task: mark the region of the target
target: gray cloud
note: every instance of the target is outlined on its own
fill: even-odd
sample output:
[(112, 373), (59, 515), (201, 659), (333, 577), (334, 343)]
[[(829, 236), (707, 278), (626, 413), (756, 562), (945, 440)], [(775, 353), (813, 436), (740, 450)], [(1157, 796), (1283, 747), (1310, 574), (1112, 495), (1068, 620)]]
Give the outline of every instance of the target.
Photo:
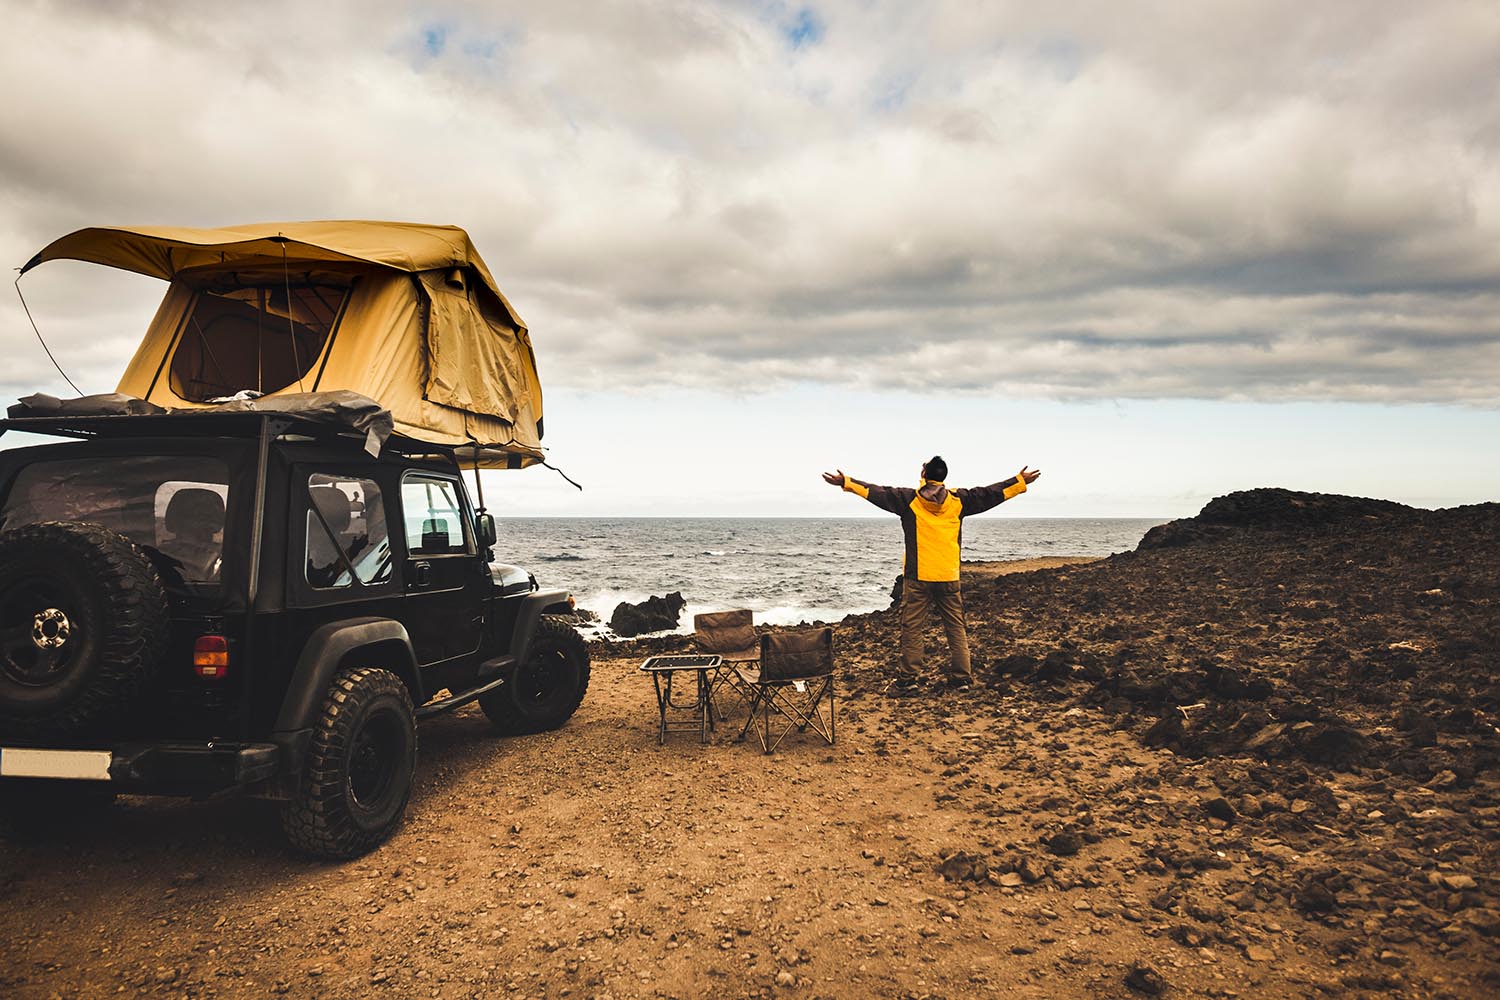
[[(464, 224), (532, 329), (547, 384), (756, 386), (810, 380), (853, 386), (1062, 397), (1398, 400), (1500, 405), (1500, 90), (1493, 86), (1500, 13), (1487, 2), (1212, 3), (997, 5), (958, 3), (397, 3), (266, 4), (209, 13), (199, 4), (12, 3), (0, 57), (0, 251), (17, 266), (51, 238), (83, 225), (137, 222), (215, 225), (274, 218), (386, 217)], [(51, 264), (24, 282), (50, 340), (90, 389), (110, 389), (160, 288)], [(16, 305), (0, 305), (12, 357), (0, 393), (56, 384)]]

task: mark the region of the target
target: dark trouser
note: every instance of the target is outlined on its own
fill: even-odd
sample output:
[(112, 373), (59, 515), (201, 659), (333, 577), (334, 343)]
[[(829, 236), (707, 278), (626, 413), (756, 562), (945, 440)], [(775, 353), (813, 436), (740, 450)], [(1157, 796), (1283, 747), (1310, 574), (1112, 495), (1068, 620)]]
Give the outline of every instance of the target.
[(969, 649), (959, 581), (927, 582), (908, 578), (903, 581), (903, 592), (900, 614), (902, 628), (901, 647), (903, 676), (913, 678), (923, 670), (924, 660), (922, 630), (928, 619), (928, 610), (936, 610), (945, 631), (951, 657), (947, 672), (950, 678), (972, 681)]

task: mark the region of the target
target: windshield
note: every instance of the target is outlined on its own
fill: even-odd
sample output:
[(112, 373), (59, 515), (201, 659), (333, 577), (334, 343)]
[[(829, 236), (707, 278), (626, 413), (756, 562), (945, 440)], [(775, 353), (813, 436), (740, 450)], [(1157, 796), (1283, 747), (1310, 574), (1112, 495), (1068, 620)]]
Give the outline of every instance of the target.
[(0, 530), (52, 520), (86, 521), (101, 524), (161, 556), (188, 583), (216, 582), (220, 579), (229, 469), (221, 460), (195, 456), (131, 456), (45, 461), (28, 465), (19, 472), (0, 512)]

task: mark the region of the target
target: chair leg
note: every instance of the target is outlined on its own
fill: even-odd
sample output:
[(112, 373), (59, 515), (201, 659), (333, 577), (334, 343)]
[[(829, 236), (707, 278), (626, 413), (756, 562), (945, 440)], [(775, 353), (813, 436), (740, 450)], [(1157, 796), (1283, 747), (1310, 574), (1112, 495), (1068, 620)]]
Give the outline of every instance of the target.
[(762, 700), (763, 728), (761, 735), (761, 743), (764, 753), (768, 755), (775, 749), (770, 742), (770, 714), (775, 696), (774, 689), (768, 688)]
[[(747, 719), (738, 738), (742, 741), (753, 725), (764, 753), (771, 754), (793, 729), (804, 734), (810, 729), (831, 746), (836, 742), (836, 698), (833, 676), (825, 676), (817, 687), (794, 695), (792, 686), (785, 684), (756, 685)], [(787, 723), (773, 736), (771, 722), (772, 713), (784, 719)], [(828, 706), (827, 718), (823, 716), (822, 705), (826, 699)]]
[(745, 722), (736, 741), (744, 741), (751, 727), (756, 721), (756, 714), (765, 690), (757, 686), (752, 692)]
[[(816, 699), (821, 699), (824, 690), (821, 686), (814, 692), (796, 692), (794, 687), (783, 684), (768, 687), (764, 701), (765, 731), (764, 742), (767, 754), (774, 751), (794, 729), (804, 733), (809, 726), (813, 726), (826, 741), (826, 735), (821, 718), (813, 718), (810, 713)], [(772, 709), (786, 722), (779, 733), (772, 739), (769, 717)]]
[(830, 712), (829, 723), (829, 745), (835, 744), (836, 730), (836, 716), (835, 695), (834, 690), (835, 686), (833, 677), (830, 676), (828, 684), (828, 695)]
[[(835, 721), (834, 681), (830, 674), (808, 701), (808, 723), (824, 741), (832, 745), (835, 739)], [(826, 723), (822, 715), (821, 706), (826, 696), (829, 707), (829, 713)]]
[[(716, 714), (720, 721), (727, 719), (732, 713), (721, 708), (721, 702), (729, 695), (733, 695), (735, 709), (749, 705), (752, 701), (752, 695), (749, 686), (732, 674), (722, 672), (710, 680), (710, 688)], [(723, 691), (728, 687), (728, 695)]]

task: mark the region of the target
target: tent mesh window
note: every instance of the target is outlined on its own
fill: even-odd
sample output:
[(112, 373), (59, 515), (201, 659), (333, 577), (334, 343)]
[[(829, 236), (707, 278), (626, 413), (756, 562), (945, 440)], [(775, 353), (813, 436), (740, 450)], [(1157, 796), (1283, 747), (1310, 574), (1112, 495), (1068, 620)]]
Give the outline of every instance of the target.
[[(276, 281), (239, 287), (203, 289), (197, 294), (173, 353), (170, 368), (170, 387), (181, 399), (205, 403), (249, 389), (266, 395), (304, 381), (324, 350), (349, 293), (349, 288), (320, 283)], [(300, 387), (305, 391), (315, 388), (310, 382)]]

